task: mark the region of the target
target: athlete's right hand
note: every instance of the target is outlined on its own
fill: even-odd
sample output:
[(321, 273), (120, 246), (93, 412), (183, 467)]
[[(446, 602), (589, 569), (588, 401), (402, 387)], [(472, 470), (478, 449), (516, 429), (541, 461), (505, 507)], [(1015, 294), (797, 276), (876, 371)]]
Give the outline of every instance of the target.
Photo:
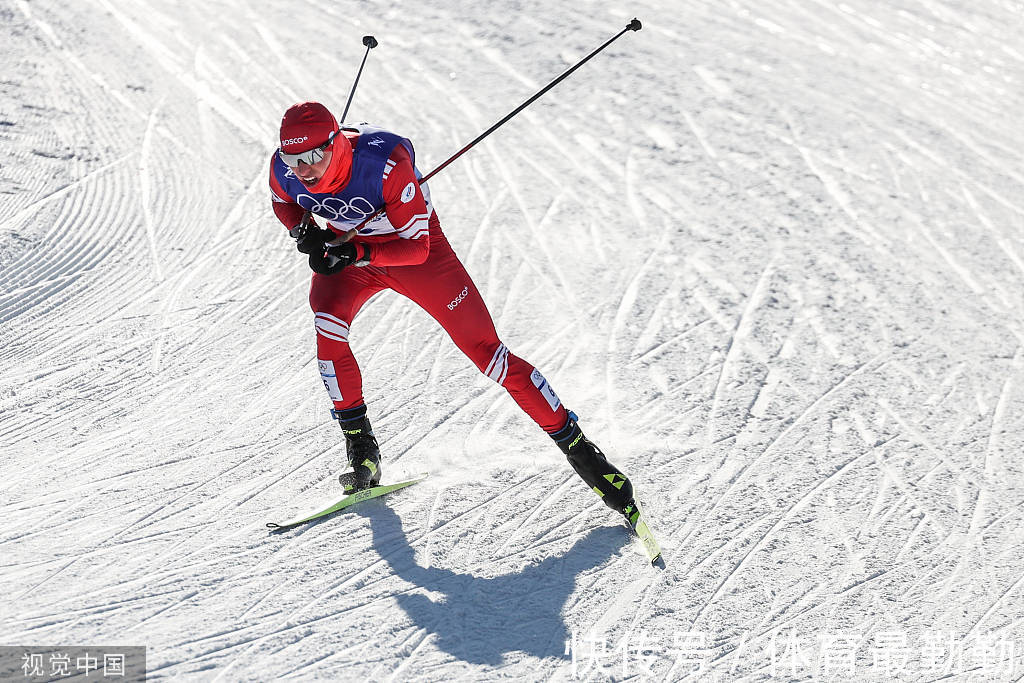
[(300, 237), (296, 239), (296, 247), (299, 252), (305, 254), (309, 254), (319, 251), (324, 251), (326, 243), (336, 237), (335, 233), (327, 229), (322, 229), (316, 226), (314, 226), (309, 229)]
[(289, 230), (289, 234), (296, 240), (296, 248), (300, 253), (309, 254), (318, 251), (323, 251), (327, 242), (334, 239), (338, 236), (330, 230), (320, 228), (313, 219), (311, 213), (307, 211), (304, 215), (300, 223)]

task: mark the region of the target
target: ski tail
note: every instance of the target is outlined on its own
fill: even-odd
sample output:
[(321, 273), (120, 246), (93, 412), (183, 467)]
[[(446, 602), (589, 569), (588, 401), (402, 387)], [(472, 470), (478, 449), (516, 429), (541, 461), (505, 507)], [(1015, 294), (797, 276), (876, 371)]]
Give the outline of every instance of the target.
[(647, 518), (639, 501), (635, 500), (624, 509), (627, 524), (640, 540), (651, 564), (655, 566), (659, 561), (663, 562), (661, 549), (647, 522)]

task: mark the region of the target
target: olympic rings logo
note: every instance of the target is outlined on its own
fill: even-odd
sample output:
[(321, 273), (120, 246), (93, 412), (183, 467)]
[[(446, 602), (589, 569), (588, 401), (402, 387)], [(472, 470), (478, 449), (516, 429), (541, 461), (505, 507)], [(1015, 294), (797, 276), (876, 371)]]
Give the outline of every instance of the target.
[(335, 197), (328, 197), (320, 201), (307, 194), (300, 194), (295, 198), (298, 204), (313, 213), (329, 220), (338, 221), (345, 221), (362, 220), (374, 214), (378, 210), (368, 200), (362, 197), (355, 197), (348, 201)]

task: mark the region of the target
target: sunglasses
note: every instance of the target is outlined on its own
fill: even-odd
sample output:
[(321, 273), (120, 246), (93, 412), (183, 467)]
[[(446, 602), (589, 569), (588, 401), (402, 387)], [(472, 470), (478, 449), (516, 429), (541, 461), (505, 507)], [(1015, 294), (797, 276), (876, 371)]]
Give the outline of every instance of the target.
[(336, 131), (331, 133), (326, 142), (319, 146), (303, 152), (295, 154), (286, 153), (279, 148), (278, 153), (283, 162), (290, 167), (298, 167), (300, 161), (311, 166), (322, 160), (326, 149), (332, 142), (339, 131)]

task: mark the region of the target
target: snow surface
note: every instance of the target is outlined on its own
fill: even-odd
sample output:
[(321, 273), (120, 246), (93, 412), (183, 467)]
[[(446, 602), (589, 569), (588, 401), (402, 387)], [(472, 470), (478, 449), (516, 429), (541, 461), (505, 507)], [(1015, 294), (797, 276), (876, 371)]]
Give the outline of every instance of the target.
[[(1024, 124), (1024, 4), (1010, 0), (750, 0), (611, 3), (206, 2), (3, 0), (0, 119), (0, 644), (146, 644), (152, 680), (339, 680), (632, 679), (1020, 680), (1024, 675)], [(636, 481), (666, 554), (667, 569), (646, 568), (640, 548), (501, 389), (479, 374), (428, 316), (393, 293), (374, 298), (352, 331), (389, 479), (427, 470), (430, 480), (339, 517), (275, 536), (263, 526), (335, 497), (344, 450), (316, 369), (307, 266), (271, 213), (265, 178), (281, 112), (294, 101), (319, 98), (340, 113), (362, 52), (361, 35), (378, 37), (349, 115), (411, 136), (428, 171), (637, 15), (645, 22), (430, 182), (448, 237), (475, 276), (509, 348), (539, 366), (597, 443)]]

